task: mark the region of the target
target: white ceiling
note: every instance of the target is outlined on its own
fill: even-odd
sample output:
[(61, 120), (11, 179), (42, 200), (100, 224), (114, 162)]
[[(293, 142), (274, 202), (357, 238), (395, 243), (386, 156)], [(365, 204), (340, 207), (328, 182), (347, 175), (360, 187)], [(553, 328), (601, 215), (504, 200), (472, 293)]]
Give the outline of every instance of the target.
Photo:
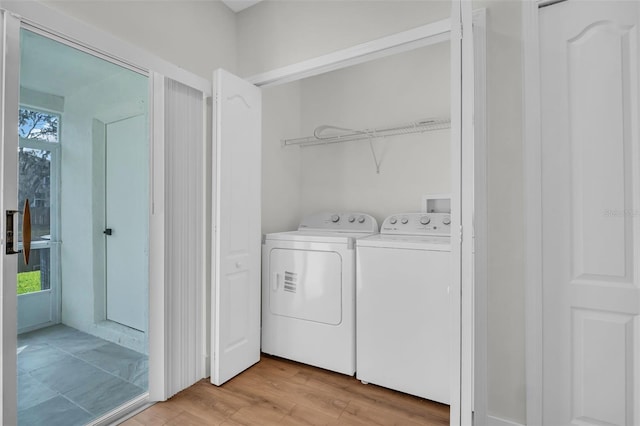
[(261, 0), (222, 0), (230, 9), (237, 13), (260, 2)]

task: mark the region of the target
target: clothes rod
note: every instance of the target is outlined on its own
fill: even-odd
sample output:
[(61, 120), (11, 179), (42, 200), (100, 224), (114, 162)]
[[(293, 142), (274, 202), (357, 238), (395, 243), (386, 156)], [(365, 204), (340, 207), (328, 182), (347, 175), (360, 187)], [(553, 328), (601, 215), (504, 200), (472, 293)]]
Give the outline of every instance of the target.
[[(426, 119), (389, 127), (370, 129), (357, 130), (325, 125), (317, 127), (314, 132), (314, 136), (282, 140), (282, 146), (308, 146), (329, 144), (360, 140), (368, 140), (399, 135), (419, 133), (450, 128), (450, 119)], [(333, 132), (329, 134), (327, 130), (332, 130)]]

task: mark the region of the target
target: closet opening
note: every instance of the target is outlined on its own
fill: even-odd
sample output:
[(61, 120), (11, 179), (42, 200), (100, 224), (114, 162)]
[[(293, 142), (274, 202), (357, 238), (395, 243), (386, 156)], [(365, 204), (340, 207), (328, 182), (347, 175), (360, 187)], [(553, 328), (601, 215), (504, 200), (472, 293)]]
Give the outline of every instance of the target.
[[(453, 131), (451, 123), (459, 127), (460, 101), (451, 89), (457, 83), (448, 20), (420, 27), (428, 34), (413, 46), (383, 53), (373, 51), (369, 58), (346, 59), (349, 49), (335, 54), (333, 63), (329, 55), (256, 76), (248, 80), (263, 88), (262, 167), (262, 203), (263, 263), (262, 302), (263, 352), (305, 363), (304, 357), (292, 346), (283, 351), (265, 341), (265, 327), (271, 315), (282, 323), (284, 317), (321, 322), (308, 312), (296, 312), (304, 304), (296, 294), (306, 284), (294, 260), (305, 250), (322, 251), (311, 242), (305, 247), (276, 247), (269, 242), (296, 230), (302, 234), (322, 228), (329, 222), (345, 225), (369, 222), (369, 217), (381, 226), (383, 234), (390, 229), (402, 239), (412, 232), (397, 232), (399, 225), (406, 223), (443, 231), (453, 223), (447, 215), (461, 217), (464, 223), (472, 223), (474, 198), (483, 193), (474, 186), (475, 177), (473, 166), (476, 162), (473, 143), (463, 149), (460, 145), (460, 129)], [(453, 423), (472, 414), (473, 374), (467, 367), (474, 364), (473, 340), (461, 342), (469, 349), (464, 354), (450, 351), (458, 339), (473, 339), (473, 312), (462, 313), (464, 332), (454, 312), (463, 300), (455, 295), (446, 297), (452, 308), (440, 313), (441, 323), (429, 331), (442, 352), (438, 355), (450, 361), (448, 374), (435, 380), (445, 384), (445, 398), (407, 383), (394, 383), (378, 377), (360, 377), (358, 369), (369, 361), (359, 358), (355, 365), (355, 377), (369, 386), (379, 385), (449, 405)], [(412, 313), (388, 335), (403, 334), (402, 326), (427, 330), (420, 308), (413, 308), (409, 299), (381, 297), (376, 308), (380, 315), (392, 315), (402, 306)], [(365, 309), (357, 304), (366, 283), (361, 281), (364, 264), (354, 261), (352, 296), (360, 313)], [(474, 264), (473, 246), (461, 247), (460, 232), (445, 232), (445, 236), (457, 250), (468, 250), (462, 255), (469, 266)], [(387, 365), (404, 362), (397, 343), (385, 348)], [(452, 288), (461, 288), (452, 272), (450, 283), (445, 272), (437, 278), (447, 295)], [(473, 164), (466, 175), (461, 171), (462, 155)], [(466, 268), (451, 257), (439, 261), (451, 264), (451, 269)], [(310, 258), (299, 261), (310, 271), (318, 268)], [(282, 248), (297, 252), (289, 258), (280, 254)], [(288, 297), (295, 310), (282, 309)], [(427, 211), (428, 204), (442, 207), (442, 211)], [(383, 371), (385, 361), (374, 360), (374, 365)], [(481, 63), (482, 48), (471, 61)], [(365, 258), (357, 251), (359, 241), (366, 241), (366, 237), (353, 243), (358, 257)], [(484, 13), (476, 13), (473, 18), (483, 22)], [(366, 319), (358, 318), (355, 327), (367, 323)], [(342, 316), (348, 315), (342, 298)], [(280, 290), (284, 292), (282, 297), (271, 297)], [(475, 143), (484, 143), (479, 132)], [(410, 269), (420, 262), (406, 263)], [(312, 345), (310, 336), (303, 344)], [(345, 290), (344, 275), (341, 286)]]

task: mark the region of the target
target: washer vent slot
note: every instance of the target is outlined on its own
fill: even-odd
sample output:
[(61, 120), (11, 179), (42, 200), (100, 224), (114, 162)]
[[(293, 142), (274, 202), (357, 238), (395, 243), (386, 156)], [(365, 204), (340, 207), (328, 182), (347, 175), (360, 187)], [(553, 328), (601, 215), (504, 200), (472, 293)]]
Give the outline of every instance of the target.
[(285, 271), (284, 282), (284, 291), (295, 293), (297, 292), (298, 274), (293, 272), (287, 271)]

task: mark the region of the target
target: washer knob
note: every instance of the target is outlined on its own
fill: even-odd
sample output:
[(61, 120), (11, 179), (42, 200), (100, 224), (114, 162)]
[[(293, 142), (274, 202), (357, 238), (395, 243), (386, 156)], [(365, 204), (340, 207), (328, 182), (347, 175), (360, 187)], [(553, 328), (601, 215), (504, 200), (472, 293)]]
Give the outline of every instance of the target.
[(389, 220), (390, 223), (392, 224), (396, 224), (397, 222), (397, 218), (395, 217), (391, 217)]
[(351, 224), (352, 223), (355, 221), (355, 217), (352, 215), (351, 214), (348, 218), (348, 220)]
[(408, 218), (404, 217), (401, 219), (401, 223), (403, 224), (407, 224), (408, 222)]
[(335, 214), (331, 216), (331, 220), (334, 224), (335, 223), (339, 222), (340, 218), (340, 216), (336, 214)]
[(428, 216), (423, 216), (420, 218), (420, 222), (422, 225), (426, 225), (429, 224), (431, 220), (430, 219)]
[(450, 225), (451, 221), (450, 217), (445, 217), (442, 221), (443, 224), (446, 225)]
[(358, 222), (362, 224), (363, 223), (365, 222), (365, 217), (361, 215), (361, 216), (358, 217)]

